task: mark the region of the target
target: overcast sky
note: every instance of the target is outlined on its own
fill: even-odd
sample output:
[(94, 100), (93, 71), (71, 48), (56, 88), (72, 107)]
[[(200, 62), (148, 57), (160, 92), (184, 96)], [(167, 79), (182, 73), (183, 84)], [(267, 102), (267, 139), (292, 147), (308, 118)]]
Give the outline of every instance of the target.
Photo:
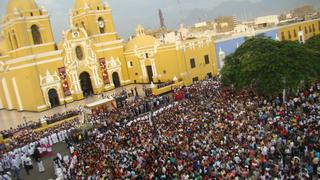
[[(141, 24), (145, 27), (150, 28), (154, 28), (159, 26), (158, 9), (162, 9), (167, 26), (171, 28), (176, 28), (179, 26), (181, 17), (182, 15), (182, 20), (187, 14), (187, 13), (194, 9), (202, 9), (214, 7), (227, 0), (181, 0), (181, 11), (179, 11), (178, 0), (103, 0), (109, 3), (113, 12), (113, 16), (116, 29), (122, 38), (126, 38), (133, 34), (137, 24)], [(53, 28), (55, 40), (60, 42), (62, 30), (68, 29), (69, 25), (69, 17), (68, 13), (74, 4), (74, 0), (36, 0), (39, 6), (44, 6), (48, 10)], [(0, 18), (5, 14), (5, 8), (8, 0), (0, 0)], [(252, 1), (260, 1), (258, 0), (249, 0)]]
[[(113, 16), (116, 29), (120, 36), (125, 39), (135, 32), (134, 30), (138, 23), (147, 28), (154, 28), (159, 27), (158, 9), (162, 9), (165, 19), (167, 27), (172, 28), (176, 28), (179, 26), (181, 18), (186, 18), (190, 12), (196, 9), (208, 9), (216, 7), (221, 3), (229, 0), (181, 0), (181, 9), (178, 5), (177, 0), (107, 0), (113, 12)], [(55, 38), (57, 42), (61, 40), (61, 31), (69, 28), (69, 11), (73, 6), (75, 0), (36, 0), (39, 6), (44, 6), (48, 10), (50, 17)], [(5, 8), (8, 0), (0, 0), (0, 16), (5, 15)], [(244, 0), (246, 1), (257, 2), (262, 0)], [(243, 0), (232, 0), (235, 1), (245, 1)], [(229, 15), (233, 15), (231, 11)]]

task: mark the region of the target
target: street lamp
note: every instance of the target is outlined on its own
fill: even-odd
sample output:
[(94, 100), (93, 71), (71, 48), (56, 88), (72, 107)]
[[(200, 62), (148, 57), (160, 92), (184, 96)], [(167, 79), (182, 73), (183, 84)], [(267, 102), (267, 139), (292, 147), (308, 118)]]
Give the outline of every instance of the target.
[(26, 116), (23, 116), (23, 119), (26, 126), (27, 124), (27, 120)]
[(286, 101), (286, 80), (284, 76), (282, 79), (283, 85), (284, 83), (283, 94), (283, 102), (285, 105)]
[(150, 87), (151, 89), (155, 88), (155, 86), (153, 82), (150, 83)]

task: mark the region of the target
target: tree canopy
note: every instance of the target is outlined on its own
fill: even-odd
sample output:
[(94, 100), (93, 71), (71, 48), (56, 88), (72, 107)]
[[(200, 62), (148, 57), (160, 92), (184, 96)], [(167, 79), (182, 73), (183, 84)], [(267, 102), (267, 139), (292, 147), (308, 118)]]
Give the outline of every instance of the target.
[(298, 89), (303, 83), (307, 83), (320, 78), (320, 52), (310, 48), (306, 45), (303, 45), (297, 42), (287, 41), (279, 42), (263, 36), (257, 36), (248, 39), (232, 54), (226, 57), (224, 66), (221, 71), (221, 79), (223, 85), (232, 86), (236, 89), (242, 89), (240, 88), (250, 87), (256, 90), (260, 94), (272, 95), (280, 93), (284, 88), (292, 90)]
[(310, 49), (317, 50), (315, 51), (320, 51), (320, 35), (316, 35), (318, 36), (315, 36), (311, 38), (306, 41), (305, 46)]

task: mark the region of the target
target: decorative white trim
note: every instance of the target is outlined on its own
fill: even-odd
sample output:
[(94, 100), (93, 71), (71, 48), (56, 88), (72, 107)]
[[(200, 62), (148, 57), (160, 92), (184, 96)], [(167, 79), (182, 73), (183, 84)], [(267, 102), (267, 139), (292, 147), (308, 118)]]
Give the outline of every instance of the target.
[(98, 70), (97, 67), (93, 67), (92, 70), (94, 80), (95, 84), (95, 87), (99, 87), (103, 84), (102, 83), (100, 79), (98, 74)]
[(5, 96), (7, 103), (7, 107), (8, 105), (7, 109), (11, 110), (12, 108), (13, 110), (11, 98), (8, 88), (7, 83), (5, 78), (2, 79), (2, 84), (5, 95)]
[(156, 66), (155, 59), (150, 59), (150, 61), (152, 68), (153, 73), (153, 77), (157, 77), (157, 70)]
[(142, 79), (143, 79), (147, 78), (147, 74), (145, 64), (145, 60), (140, 60), (140, 66), (142, 67), (140, 67), (142, 71)]
[[(95, 10), (91, 10), (83, 12), (79, 13), (81, 14), (74, 15), (72, 16), (72, 20), (76, 19), (77, 18), (81, 18), (79, 17), (90, 15), (105, 14), (111, 12), (111, 9), (107, 9), (105, 10), (98, 10), (100, 11)], [(74, 12), (78, 10), (73, 10), (73, 12), (71, 13), (75, 14)], [(77, 9), (80, 10), (84, 10), (82, 9)]]
[(124, 40), (122, 39), (118, 40), (111, 41), (100, 43), (96, 43), (94, 44), (97, 48), (98, 47), (109, 45), (123, 43)]
[(162, 45), (157, 47), (157, 49), (162, 49), (171, 48), (175, 48), (176, 46), (176, 44), (174, 43), (167, 43), (169, 44), (164, 44)]
[(121, 70), (121, 62), (119, 58), (117, 57), (118, 58), (114, 58), (112, 55), (110, 59), (106, 61), (106, 68), (109, 70), (120, 68)]
[(23, 65), (10, 68), (8, 69), (11, 70), (15, 70), (22, 69), (24, 68), (33, 66), (38, 65), (50, 63), (60, 61), (64, 60), (63, 59), (62, 57), (58, 58), (57, 58), (44, 61), (32, 63), (27, 64)]
[[(115, 35), (118, 33), (116, 32), (109, 32), (111, 33), (106, 33), (93, 35), (90, 37), (100, 37), (110, 35)], [(117, 39), (116, 41), (118, 41)], [(112, 41), (111, 40), (111, 42), (112, 42)]]
[(46, 43), (35, 45), (23, 46), (17, 49), (16, 49), (9, 51), (9, 53), (13, 53), (21, 50), (32, 48), (41, 47), (50, 45), (54, 45), (56, 43), (54, 42), (48, 42), (50, 43)]
[(64, 51), (61, 50), (57, 50), (59, 51), (53, 51), (45, 53), (36, 54), (28, 56), (21, 57), (21, 58), (14, 59), (7, 61), (5, 62), (10, 65), (11, 64), (20, 63), (22, 62), (31, 60), (37, 58), (41, 58), (50, 56), (59, 55)]
[(46, 73), (46, 75), (44, 76), (40, 75), (40, 83), (41, 87), (46, 86), (51, 86), (53, 84), (60, 84), (60, 80), (61, 80), (56, 71), (53, 71), (55, 72), (51, 74), (49, 70), (47, 68)]
[(0, 55), (0, 59), (3, 59), (11, 57), (8, 55), (2, 55), (1, 57)]
[[(111, 85), (111, 83), (107, 85), (103, 88), (108, 89), (113, 87), (115, 87)], [(112, 81), (112, 83), (113, 83), (113, 82)]]
[(176, 49), (174, 48), (172, 49), (159, 49), (158, 52), (162, 52), (171, 51), (176, 51)]
[(51, 107), (50, 101), (49, 100), (48, 93), (50, 89), (55, 89), (58, 95), (59, 100), (61, 103), (61, 97), (63, 96), (62, 94), (60, 78), (57, 73), (56, 71), (52, 74), (50, 73), (48, 69), (47, 70), (46, 74), (43, 78), (40, 74), (40, 83), (41, 87), (44, 97), (43, 97), (48, 107)]
[[(130, 69), (134, 68), (133, 67), (133, 61), (129, 60), (127, 62), (127, 67)], [(131, 64), (132, 62), (132, 66)]]
[(38, 110), (41, 109), (47, 108), (47, 105), (42, 105), (37, 107)]
[(81, 93), (80, 80), (78, 78), (77, 72), (76, 71), (71, 73), (73, 85), (75, 89), (75, 93), (77, 94)]
[(5, 108), (3, 106), (2, 100), (0, 95), (0, 109), (1, 109)]
[(23, 105), (22, 104), (20, 95), (18, 87), (16, 82), (16, 78), (14, 77), (13, 76), (12, 81), (14, 90), (16, 98), (18, 103), (19, 109), (21, 111), (23, 111)]
[(117, 47), (108, 48), (97, 50), (97, 52), (111, 51), (109, 50), (111, 50), (123, 48), (123, 46), (115, 46)]
[(0, 26), (0, 27), (4, 29), (7, 27), (5, 26), (10, 26), (10, 25), (12, 26), (18, 23), (22, 23), (26, 20), (29, 22), (27, 23), (36, 22), (48, 20), (49, 16), (49, 15), (45, 14), (47, 15), (37, 16), (33, 16), (25, 17), (27, 16), (15, 18), (9, 18), (11, 19)]

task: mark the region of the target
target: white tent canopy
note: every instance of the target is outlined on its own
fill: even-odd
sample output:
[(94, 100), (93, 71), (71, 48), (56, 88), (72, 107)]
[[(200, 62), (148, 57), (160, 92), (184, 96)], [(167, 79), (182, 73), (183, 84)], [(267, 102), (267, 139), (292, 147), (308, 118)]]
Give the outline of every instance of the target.
[(86, 104), (87, 109), (88, 108), (92, 108), (102, 105), (112, 103), (114, 102), (114, 98), (110, 97), (112, 98), (107, 98), (96, 101), (88, 104)]

